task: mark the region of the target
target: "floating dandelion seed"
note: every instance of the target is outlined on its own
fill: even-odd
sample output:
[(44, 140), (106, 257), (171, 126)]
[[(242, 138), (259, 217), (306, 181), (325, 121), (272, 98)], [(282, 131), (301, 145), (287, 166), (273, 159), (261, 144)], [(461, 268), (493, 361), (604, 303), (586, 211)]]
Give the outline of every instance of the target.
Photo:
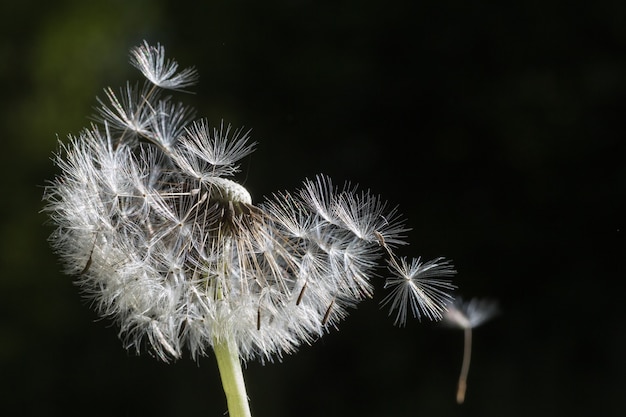
[(493, 301), (487, 300), (472, 299), (469, 301), (465, 301), (458, 297), (451, 306), (450, 305), (444, 315), (444, 323), (464, 330), (464, 351), (462, 364), (458, 384), (456, 400), (460, 404), (464, 402), (467, 385), (467, 380), (471, 359), (472, 329), (479, 326), (494, 317), (499, 311), (497, 303)]
[(77, 275), (77, 282), (102, 316), (112, 318), (119, 326), (124, 345), (139, 352), (145, 345), (163, 362), (179, 358), (185, 349), (195, 358), (215, 351), (232, 415), (249, 415), (239, 360), (269, 360), (294, 351), (301, 343), (310, 343), (336, 325), (360, 301), (373, 295), (372, 277), (381, 257), (385, 256), (392, 276), (386, 284), (394, 289), (384, 301), (397, 311), (396, 323), (404, 324), (409, 307), (415, 316), (439, 319), (450, 299), (452, 266), (442, 259), (426, 263), (397, 258), (392, 249), (402, 243), (406, 229), (397, 212), (377, 196), (349, 185), (337, 187), (323, 174), (305, 182), (300, 191), (278, 193), (255, 206), (247, 189), (230, 178), (239, 171), (239, 161), (253, 151), (255, 144), (249, 141), (249, 133), (222, 124), (212, 129), (206, 120), (190, 121), (194, 111), (161, 93), (166, 89), (182, 91), (198, 80), (195, 69), (178, 70), (177, 62), (165, 59), (163, 46), (144, 43), (131, 51), (131, 62), (147, 79), (143, 86), (127, 84), (118, 94), (109, 88), (105, 90), (106, 100), (99, 100), (98, 122), (63, 144), (54, 160), (62, 173), (45, 189), (45, 209), (56, 227), (49, 240), (70, 274)]

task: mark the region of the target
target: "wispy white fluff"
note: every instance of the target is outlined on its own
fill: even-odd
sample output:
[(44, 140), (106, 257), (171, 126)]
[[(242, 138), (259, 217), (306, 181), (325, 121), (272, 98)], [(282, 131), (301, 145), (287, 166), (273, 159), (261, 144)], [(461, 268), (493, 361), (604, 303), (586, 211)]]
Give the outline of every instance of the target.
[(442, 259), (424, 263), (397, 258), (394, 248), (405, 243), (403, 234), (407, 231), (397, 211), (378, 196), (350, 185), (338, 188), (323, 174), (305, 181), (301, 190), (278, 193), (255, 205), (248, 191), (233, 179), (243, 158), (254, 150), (248, 134), (224, 124), (212, 128), (206, 120), (191, 122), (192, 110), (162, 93), (162, 89), (182, 90), (197, 80), (195, 69), (178, 70), (177, 62), (165, 59), (163, 46), (144, 44), (131, 50), (131, 61), (147, 79), (145, 86), (125, 86), (118, 95), (108, 88), (98, 110), (99, 125), (90, 126), (61, 146), (55, 160), (61, 172), (45, 191), (45, 208), (56, 227), (49, 241), (100, 314), (116, 321), (126, 347), (140, 350), (147, 345), (163, 361), (179, 357), (186, 348), (194, 357), (208, 353), (215, 343), (227, 339), (236, 341), (241, 358), (268, 360), (293, 351), (302, 343), (310, 343), (336, 325), (359, 301), (372, 296), (379, 263), (386, 258), (391, 276), (385, 285), (392, 290), (385, 300), (396, 314), (396, 323), (404, 324), (408, 313), (438, 320), (450, 298), (452, 266)]
[(494, 317), (499, 313), (498, 303), (493, 300), (474, 298), (466, 300), (458, 296), (447, 310), (444, 316), (444, 324), (454, 327), (465, 329), (474, 328), (480, 326)]
[(130, 61), (132, 65), (139, 69), (146, 79), (159, 88), (175, 90), (182, 90), (195, 84), (198, 79), (197, 71), (193, 68), (187, 68), (178, 72), (178, 62), (165, 58), (165, 48), (159, 44), (153, 46), (144, 41), (143, 45), (135, 47), (131, 51), (131, 57)]
[(385, 284), (385, 288), (391, 288), (391, 292), (383, 300), (383, 305), (390, 305), (390, 316), (395, 312), (395, 324), (404, 326), (410, 310), (413, 316), (419, 319), (423, 315), (432, 320), (441, 320), (448, 304), (453, 300), (449, 292), (455, 288), (449, 280), (455, 273), (451, 263), (441, 258), (422, 263), (420, 259), (414, 259), (409, 262), (403, 257), (398, 263), (395, 259), (389, 264), (392, 276), (388, 278)]

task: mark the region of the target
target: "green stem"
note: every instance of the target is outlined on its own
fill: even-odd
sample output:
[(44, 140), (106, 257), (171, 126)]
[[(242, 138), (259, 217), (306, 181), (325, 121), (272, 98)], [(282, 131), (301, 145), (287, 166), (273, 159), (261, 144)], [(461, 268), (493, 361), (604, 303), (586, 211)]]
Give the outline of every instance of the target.
[(214, 348), (220, 374), (224, 391), (226, 395), (229, 413), (229, 417), (251, 417), (241, 365), (236, 342), (230, 338), (215, 343)]

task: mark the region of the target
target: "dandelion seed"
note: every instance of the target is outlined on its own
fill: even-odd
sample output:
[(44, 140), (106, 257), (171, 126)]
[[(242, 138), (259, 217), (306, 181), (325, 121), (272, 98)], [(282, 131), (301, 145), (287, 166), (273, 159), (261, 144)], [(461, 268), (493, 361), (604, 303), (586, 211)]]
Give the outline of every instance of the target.
[(322, 325), (325, 326), (328, 322), (330, 318), (333, 309), (334, 303), (335, 305), (335, 300), (333, 299), (327, 309), (322, 320)]
[(467, 379), (470, 365), (472, 345), (472, 329), (479, 326), (494, 317), (498, 312), (498, 305), (494, 301), (486, 300), (473, 299), (466, 301), (459, 297), (455, 301), (448, 309), (444, 315), (444, 323), (464, 330), (464, 349), (462, 365), (458, 383), (456, 399), (459, 404), (464, 403), (467, 386)]
[(178, 65), (176, 61), (165, 59), (165, 48), (159, 44), (152, 46), (144, 41), (143, 45), (136, 47), (131, 50), (131, 64), (141, 71), (145, 78), (157, 87), (174, 90), (181, 90), (195, 84), (198, 78), (197, 71), (193, 68), (189, 68), (177, 73)]
[(305, 282), (301, 289), (296, 302), (296, 305), (299, 305), (302, 301), (303, 296), (306, 289), (307, 283)]
[(92, 251), (91, 251), (87, 261), (84, 268), (80, 271), (78, 275), (83, 275), (88, 271), (91, 266), (92, 262), (92, 257), (91, 257), (93, 249), (92, 247)]
[(382, 300), (382, 305), (390, 304), (390, 315), (396, 310), (395, 324), (404, 326), (410, 309), (413, 316), (419, 319), (424, 316), (432, 320), (441, 320), (446, 307), (453, 300), (449, 292), (455, 288), (450, 279), (456, 272), (448, 260), (441, 258), (423, 263), (420, 258), (412, 260), (410, 264), (404, 257), (399, 262), (391, 258), (389, 269), (394, 275), (386, 280), (385, 288), (392, 288), (391, 292)]

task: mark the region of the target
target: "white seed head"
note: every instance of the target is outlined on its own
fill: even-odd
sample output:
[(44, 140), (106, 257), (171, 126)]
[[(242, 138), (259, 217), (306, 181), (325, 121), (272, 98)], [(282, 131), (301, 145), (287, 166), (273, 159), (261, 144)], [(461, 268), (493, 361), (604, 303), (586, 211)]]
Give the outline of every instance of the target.
[(305, 182), (301, 191), (279, 193), (255, 206), (248, 191), (231, 177), (238, 172), (240, 160), (254, 150), (247, 133), (222, 125), (211, 129), (205, 120), (190, 122), (191, 110), (160, 93), (163, 88), (179, 90), (195, 82), (195, 70), (177, 71), (177, 64), (164, 58), (164, 47), (145, 44), (131, 51), (131, 61), (148, 80), (142, 88), (126, 86), (117, 97), (110, 88), (105, 91), (109, 104), (100, 101), (99, 125), (93, 125), (61, 146), (55, 160), (61, 172), (44, 192), (45, 208), (56, 227), (49, 241), (101, 315), (116, 320), (125, 346), (140, 351), (146, 345), (163, 361), (179, 358), (185, 349), (194, 357), (207, 354), (215, 344), (227, 338), (236, 342), (242, 359), (272, 360), (318, 338), (347, 315), (347, 309), (373, 294), (372, 281), (380, 257), (386, 254), (392, 273), (404, 283), (387, 298), (393, 309), (421, 311), (429, 317), (438, 318), (452, 285), (436, 276), (451, 274), (449, 264), (438, 260), (436, 264), (400, 261), (390, 248), (403, 243), (405, 229), (395, 209), (389, 209), (379, 197), (350, 186), (336, 189), (325, 175)]

